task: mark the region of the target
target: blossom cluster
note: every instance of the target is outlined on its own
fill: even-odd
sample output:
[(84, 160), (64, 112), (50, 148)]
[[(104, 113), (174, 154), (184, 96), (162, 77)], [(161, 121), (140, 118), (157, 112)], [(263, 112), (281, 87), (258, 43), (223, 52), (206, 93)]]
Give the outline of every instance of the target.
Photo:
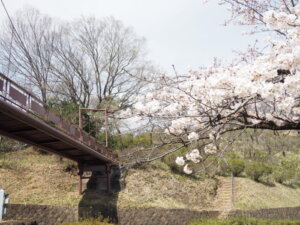
[[(284, 38), (275, 37), (267, 42), (269, 49), (250, 63), (223, 67), (209, 67), (196, 71), (190, 71), (182, 76), (173, 75), (160, 77), (161, 81), (157, 81), (161, 88), (156, 87), (152, 92), (141, 98), (134, 108), (136, 114), (158, 118), (168, 118), (170, 122), (166, 130), (167, 134), (180, 135), (185, 135), (191, 143), (206, 135), (213, 142), (219, 138), (219, 134), (224, 131), (226, 125), (231, 128), (235, 126), (252, 127), (269, 127), (277, 128), (299, 126), (300, 120), (300, 109), (299, 105), (300, 89), (300, 4), (297, 4), (290, 13), (273, 11), (266, 12), (263, 19), (267, 26), (284, 34)], [(194, 162), (200, 161), (199, 151), (192, 151), (189, 156), (176, 158), (176, 163), (183, 166), (186, 173), (190, 173), (191, 171), (185, 161), (190, 160)], [(204, 148), (205, 154), (213, 154), (217, 152), (216, 144), (211, 143)]]
[(187, 174), (191, 174), (193, 172), (189, 167), (188, 163), (186, 162), (190, 161), (194, 163), (199, 163), (203, 158), (200, 154), (198, 149), (194, 149), (185, 155), (185, 157), (181, 156), (176, 158), (175, 162), (176, 162), (177, 165), (182, 166), (183, 166), (183, 171)]

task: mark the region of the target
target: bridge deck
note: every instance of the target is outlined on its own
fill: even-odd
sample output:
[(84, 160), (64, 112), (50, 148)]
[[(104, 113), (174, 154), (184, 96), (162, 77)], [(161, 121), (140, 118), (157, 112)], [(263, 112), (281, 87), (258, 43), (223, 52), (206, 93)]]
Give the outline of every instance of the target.
[(33, 95), (5, 76), (0, 73), (0, 135), (6, 136), (38, 147), (45, 150), (70, 159), (85, 165), (98, 165), (105, 164), (118, 165), (118, 157), (114, 154), (106, 147), (97, 143), (96, 139), (83, 131), (83, 130), (74, 125), (69, 124), (64, 118), (48, 109), (48, 107)]

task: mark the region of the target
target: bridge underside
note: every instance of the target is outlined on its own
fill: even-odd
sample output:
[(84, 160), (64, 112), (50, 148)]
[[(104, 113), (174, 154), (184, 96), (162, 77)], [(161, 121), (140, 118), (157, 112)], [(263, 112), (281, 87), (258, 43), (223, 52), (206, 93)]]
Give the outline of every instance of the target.
[(16, 107), (5, 101), (0, 99), (0, 135), (8, 137), (37, 147), (44, 150), (61, 156), (77, 162), (78, 164), (79, 186), (79, 193), (82, 193), (82, 179), (91, 178), (84, 176), (84, 172), (90, 171), (93, 172), (100, 172), (104, 175), (101, 177), (106, 179), (107, 189), (110, 190), (110, 177), (111, 167), (116, 165), (116, 164), (98, 152), (94, 150), (80, 141), (73, 138), (49, 124), (37, 118), (23, 110)]
[(43, 102), (32, 94), (4, 75), (0, 73), (0, 135), (8, 137), (37, 147), (44, 150), (61, 156), (77, 162), (78, 164), (78, 174), (80, 179), (79, 192), (82, 193), (82, 179), (90, 177), (84, 177), (84, 171), (96, 172), (107, 179), (107, 186), (110, 190), (110, 182), (109, 182), (111, 167), (118, 165), (118, 156), (110, 151), (107, 147), (102, 145), (93, 137), (88, 134), (81, 128), (71, 124), (64, 118), (60, 115), (56, 113)]
[(101, 154), (85, 145), (79, 141), (72, 138), (61, 131), (52, 127), (51, 125), (37, 119), (31, 115), (9, 104), (4, 101), (0, 100), (0, 134), (11, 138), (34, 146), (72, 160), (82, 164), (95, 165), (93, 164), (102, 165), (107, 163), (111, 163), (111, 161), (103, 156)]

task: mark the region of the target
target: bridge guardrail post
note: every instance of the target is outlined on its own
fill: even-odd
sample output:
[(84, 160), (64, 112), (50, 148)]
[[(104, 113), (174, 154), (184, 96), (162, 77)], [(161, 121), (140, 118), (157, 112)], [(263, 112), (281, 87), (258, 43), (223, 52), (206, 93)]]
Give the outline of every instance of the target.
[(107, 108), (105, 108), (105, 126), (106, 140), (106, 147), (108, 147), (108, 115)]
[(31, 95), (27, 95), (27, 99), (26, 106), (28, 111), (30, 111), (31, 107), (30, 108), (31, 99)]
[(6, 209), (7, 205), (9, 202), (9, 194), (5, 194), (5, 191), (2, 189), (0, 189), (0, 222), (2, 221), (4, 213), (5, 215), (6, 213)]
[(5, 102), (9, 94), (8, 92), (9, 92), (8, 88), (9, 90), (8, 86), (9, 87), (8, 83), (10, 82), (6, 79), (4, 79), (5, 83), (4, 90), (4, 100)]

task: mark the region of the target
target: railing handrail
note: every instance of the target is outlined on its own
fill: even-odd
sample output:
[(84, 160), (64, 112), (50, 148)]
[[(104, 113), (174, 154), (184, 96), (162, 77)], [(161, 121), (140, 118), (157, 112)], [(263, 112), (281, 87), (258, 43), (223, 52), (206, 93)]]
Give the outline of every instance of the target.
[(0, 73), (0, 78), (4, 78), (2, 79), (9, 81), (9, 83), (13, 84), (13, 86), (14, 86), (23, 92), (28, 95), (32, 98), (33, 98), (37, 101), (45, 106), (46, 106), (46, 103), (45, 103), (32, 93), (27, 90), (21, 86), (17, 83), (6, 76), (4, 74)]
[[(74, 127), (78, 131), (80, 136), (79, 141), (88, 146), (91, 147), (91, 141), (93, 141), (96, 146), (92, 147), (97, 149), (99, 148), (105, 149), (104, 152), (99, 152), (109, 157), (109, 159), (115, 161), (119, 157), (111, 152), (107, 151), (107, 147), (102, 146), (97, 140), (97, 139), (92, 136), (78, 126), (79, 125), (69, 123), (63, 116), (56, 112), (52, 111), (50, 107), (33, 94), (25, 89), (15, 82), (0, 72), (0, 80), (3, 79), (3, 83), (2, 92), (6, 96), (1, 95), (4, 99), (11, 103), (41, 119), (45, 122), (52, 124), (53, 123), (55, 128), (61, 130), (69, 136), (72, 136), (74, 139), (74, 136), (71, 131), (71, 127)], [(19, 101), (15, 99), (9, 94), (10, 86), (21, 92), (19, 97), (26, 97), (25, 106), (19, 99)], [(45, 115), (41, 115), (41, 113), (36, 111), (32, 109), (32, 99), (37, 103), (39, 103), (41, 108), (45, 111)], [(57, 124), (48, 118), (51, 114), (59, 118), (59, 122)], [(63, 122), (69, 127), (67, 131), (63, 126)], [(87, 137), (88, 141), (84, 141), (83, 134)]]

